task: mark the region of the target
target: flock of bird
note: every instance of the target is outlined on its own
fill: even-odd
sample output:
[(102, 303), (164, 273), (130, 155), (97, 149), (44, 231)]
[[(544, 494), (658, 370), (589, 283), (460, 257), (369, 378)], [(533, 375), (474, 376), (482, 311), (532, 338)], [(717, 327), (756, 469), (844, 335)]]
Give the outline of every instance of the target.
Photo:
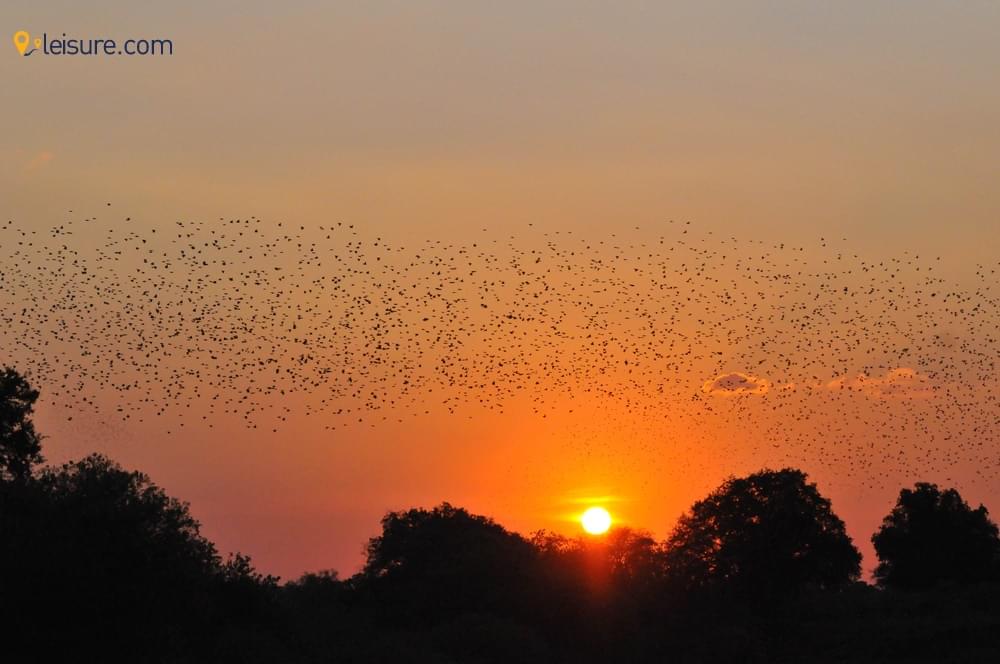
[(66, 416), (99, 409), (127, 421), (161, 417), (176, 423), (239, 416), (248, 426), (277, 430), (290, 416), (307, 415), (328, 429), (440, 411), (474, 416), (476, 409), (501, 411), (517, 398), (527, 398), (538, 413), (612, 411), (635, 421), (667, 421), (675, 429), (720, 431), (749, 454), (775, 449), (808, 454), (848, 474), (876, 477), (888, 466), (972, 467), (985, 480), (995, 480), (998, 466), (996, 361), (1000, 355), (998, 281), (995, 268), (981, 267), (975, 284), (960, 287), (936, 276), (936, 260), (906, 254), (873, 260), (827, 246), (795, 247), (713, 235), (680, 221), (598, 237), (527, 229), (517, 235), (481, 231), (481, 240), (400, 241), (337, 222), (309, 227), (252, 218), (151, 225), (123, 216), (84, 217), (71, 213), (49, 228), (0, 221), (0, 363), (19, 367)]

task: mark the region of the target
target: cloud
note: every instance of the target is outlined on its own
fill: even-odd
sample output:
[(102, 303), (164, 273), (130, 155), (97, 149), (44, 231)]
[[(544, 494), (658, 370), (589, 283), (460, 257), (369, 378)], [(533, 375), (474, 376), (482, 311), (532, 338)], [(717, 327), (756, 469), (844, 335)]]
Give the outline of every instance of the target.
[(929, 378), (912, 368), (902, 367), (888, 370), (884, 377), (872, 377), (865, 374), (860, 374), (854, 378), (841, 377), (829, 382), (826, 387), (831, 390), (846, 390), (860, 392), (876, 398), (884, 399), (895, 398), (928, 398), (933, 396), (934, 387)]
[(768, 392), (771, 387), (770, 382), (765, 379), (744, 373), (736, 372), (731, 372), (719, 376), (712, 380), (706, 382), (703, 387), (703, 391), (708, 394), (719, 396), (750, 395), (762, 395)]
[(54, 158), (54, 153), (47, 151), (41, 151), (35, 155), (32, 159), (25, 164), (24, 171), (28, 172), (37, 170), (45, 166)]

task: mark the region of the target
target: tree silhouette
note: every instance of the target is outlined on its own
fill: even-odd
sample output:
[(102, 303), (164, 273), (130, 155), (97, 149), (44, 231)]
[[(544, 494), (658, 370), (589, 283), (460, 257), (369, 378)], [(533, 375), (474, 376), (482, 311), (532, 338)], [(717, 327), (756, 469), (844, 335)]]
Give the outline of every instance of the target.
[(432, 634), (435, 647), (448, 655), (432, 661), (523, 662), (549, 661), (533, 626), (534, 603), (541, 580), (537, 573), (537, 552), (528, 541), (487, 518), (444, 503), (430, 510), (415, 509), (387, 514), (382, 520), (382, 535), (369, 540), (367, 562), (356, 583), (366, 606), (372, 607), (381, 627), (415, 629)]
[(767, 599), (810, 586), (825, 588), (842, 586), (859, 577), (861, 556), (846, 533), (843, 522), (832, 512), (830, 502), (821, 495), (803, 472), (792, 468), (778, 471), (765, 470), (743, 478), (730, 478), (706, 498), (694, 504), (690, 512), (682, 516), (667, 543), (668, 570), (673, 581), (687, 588), (723, 585), (730, 589)]
[(361, 576), (378, 592), (391, 593), (396, 599), (397, 616), (406, 611), (407, 617), (419, 619), (471, 610), (502, 613), (512, 611), (518, 603), (518, 592), (526, 587), (525, 573), (531, 572), (535, 551), (530, 543), (488, 518), (471, 514), (465, 510), (443, 503), (431, 510), (417, 509), (388, 513), (382, 520), (382, 534), (370, 540), (367, 547), (367, 561)]
[(644, 532), (618, 526), (599, 538), (537, 532), (530, 541), (487, 518), (450, 505), (388, 513), (382, 520), (382, 533), (368, 542), (365, 569), (345, 581), (332, 572), (307, 575), (285, 586), (255, 570), (248, 557), (235, 553), (224, 563), (184, 503), (170, 497), (143, 473), (128, 471), (101, 455), (37, 471), (42, 446), (30, 420), (37, 394), (15, 370), (4, 369), (0, 376), (0, 637), (6, 660), (29, 663), (59, 661), (300, 663), (325, 661), (506, 662), (703, 661), (994, 661), (1000, 649), (995, 584), (973, 582), (996, 579), (1000, 538), (984, 507), (971, 509), (956, 492), (925, 483), (904, 491), (873, 540), (881, 562), (875, 574), (882, 585), (918, 589), (913, 593), (886, 593), (858, 583), (846, 592), (827, 593), (859, 577), (860, 557), (828, 502), (799, 470), (764, 471), (727, 481), (683, 516), (667, 543)]
[[(212, 598), (226, 578), (214, 545), (199, 534), (199, 524), (190, 515), (187, 505), (169, 497), (142, 473), (126, 471), (103, 456), (93, 455), (79, 461), (46, 469), (24, 487), (21, 503), (21, 520), (4, 519), (4, 591), (10, 593), (4, 602), (5, 624), (18, 626), (14, 632), (50, 657), (82, 656), (82, 644), (100, 633), (106, 655), (133, 653), (139, 662), (143, 656), (159, 656), (190, 646), (203, 636), (213, 618)], [(244, 567), (226, 570), (232, 579), (240, 575)]]
[(572, 538), (546, 531), (539, 531), (534, 534), (531, 541), (546, 568), (545, 574), (554, 578), (561, 576), (572, 579), (571, 583), (583, 588), (600, 589), (605, 586), (624, 592), (634, 593), (651, 588), (665, 575), (666, 564), (663, 547), (649, 533), (617, 525), (601, 537), (583, 536)]
[(7, 366), (0, 373), (0, 480), (11, 480), (23, 483), (31, 474), (33, 466), (43, 461), (40, 436), (36, 434), (31, 418), (34, 404), (39, 395), (17, 371)]
[(955, 489), (941, 491), (935, 484), (917, 483), (915, 489), (902, 489), (896, 504), (872, 539), (879, 561), (875, 574), (877, 581), (883, 586), (909, 589), (933, 586), (942, 582), (974, 583), (996, 576), (1000, 555), (1000, 540), (997, 526), (989, 518), (987, 509), (981, 505), (975, 509), (970, 508)]

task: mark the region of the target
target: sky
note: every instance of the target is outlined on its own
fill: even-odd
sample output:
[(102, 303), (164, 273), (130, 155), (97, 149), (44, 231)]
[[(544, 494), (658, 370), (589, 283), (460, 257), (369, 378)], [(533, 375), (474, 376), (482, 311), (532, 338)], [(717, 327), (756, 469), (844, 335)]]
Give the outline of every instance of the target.
[[(1000, 505), (1000, 482), (986, 468), (998, 448), (985, 431), (994, 420), (990, 299), (960, 312), (918, 293), (930, 268), (951, 292), (974, 298), (986, 288), (980, 265), (996, 263), (1000, 168), (999, 5), (989, 2), (285, 2), (10, 2), (0, 7), (4, 30), (86, 37), (171, 39), (174, 54), (160, 57), (20, 57), (9, 40), (0, 60), (0, 221), (37, 234), (47, 251), (68, 243), (97, 263), (102, 242), (117, 230), (150, 239), (181, 221), (199, 239), (230, 232), (222, 220), (257, 218), (261, 234), (282, 243), (286, 228), (297, 228), (303, 244), (331, 248), (319, 226), (354, 225), (371, 257), (379, 240), (409, 249), (442, 240), (434, 255), (504, 274), (533, 250), (552, 249), (564, 289), (614, 278), (607, 265), (643, 266), (637, 291), (594, 310), (562, 297), (539, 314), (594, 315), (623, 337), (643, 338), (624, 302), (649, 301), (639, 319), (671, 327), (650, 286), (660, 239), (691, 252), (678, 226), (689, 223), (702, 260), (720, 281), (733, 280), (761, 243), (769, 247), (764, 273), (805, 272), (764, 288), (741, 281), (734, 294), (762, 293), (763, 310), (736, 304), (757, 333), (798, 361), (796, 369), (779, 369), (769, 349), (748, 350), (745, 332), (724, 315), (719, 284), (671, 263), (670, 277), (699, 289), (671, 328), (725, 357), (681, 364), (666, 351), (643, 380), (599, 371), (580, 344), (523, 322), (521, 328), (543, 341), (526, 372), (559, 385), (526, 383), (496, 408), (460, 404), (456, 415), (430, 396), (409, 394), (399, 417), (341, 424), (330, 408), (305, 407), (309, 395), (264, 395), (262, 404), (291, 404), (279, 428), (247, 428), (239, 415), (213, 411), (197, 398), (159, 418), (118, 418), (121, 396), (102, 387), (97, 363), (134, 346), (134, 320), (117, 336), (94, 332), (96, 357), (61, 349), (54, 359), (81, 370), (81, 393), (98, 395), (87, 409), (55, 396), (59, 386), (42, 382), (39, 421), (50, 460), (60, 462), (96, 450), (142, 470), (185, 501), (223, 551), (247, 551), (263, 570), (289, 577), (324, 567), (351, 574), (385, 510), (449, 501), (495, 517), (518, 531), (575, 527), (567, 518), (600, 497), (619, 519), (664, 537), (681, 511), (729, 475), (785, 463), (802, 467), (821, 485), (873, 567), (868, 538), (903, 483), (924, 479), (953, 482), (971, 500)], [(821, 291), (829, 307), (808, 322), (808, 347), (791, 338), (783, 303)], [(887, 313), (887, 301), (860, 289), (898, 258), (909, 309)], [(477, 358), (517, 356), (480, 329), (456, 357), (470, 373), (485, 371)], [(800, 395), (864, 373), (879, 383), (854, 384), (862, 401), (835, 407)], [(51, 382), (59, 372), (15, 342), (24, 333), (8, 323), (0, 360), (20, 363)], [(962, 320), (945, 331), (957, 339), (946, 353), (916, 323), (921, 315)], [(259, 288), (260, 298), (306, 302), (301, 285), (268, 279)], [(844, 339), (863, 329), (888, 357), (872, 365)], [(386, 254), (397, 283), (426, 282), (428, 275)], [(145, 270), (127, 256), (95, 277), (121, 286), (127, 270)], [(949, 382), (947, 406), (923, 397), (934, 369)], [(9, 233), (0, 237), (0, 255), (14, 273), (25, 259)], [(659, 404), (646, 388), (673, 370), (677, 388)], [(56, 239), (50, 228), (95, 218), (94, 231)], [(823, 287), (831, 276), (862, 299), (848, 306)], [(947, 442), (947, 428), (985, 439), (985, 448)], [(886, 434), (871, 447), (842, 443), (864, 437), (858, 421)], [(726, 375), (736, 397), (716, 397), (703, 385)], [(343, 266), (320, 260), (298, 275), (343, 274)], [(596, 273), (569, 250), (589, 241), (588, 258), (608, 261)], [(614, 398), (580, 392), (580, 384), (621, 385)], [(291, 271), (300, 258), (295, 241), (274, 261)], [(528, 305), (501, 289), (496, 302), (522, 314)], [(519, 277), (559, 288), (522, 260)], [(2, 294), (8, 307), (35, 294), (16, 286)], [(141, 393), (161, 402), (171, 392), (149, 380)], [(767, 382), (766, 395), (741, 387), (742, 375)], [(114, 321), (114, 305), (103, 302), (93, 320)], [(244, 351), (227, 340), (220, 366)], [(550, 365), (553, 357), (577, 358), (576, 370)], [(842, 440), (825, 438), (840, 422), (848, 429)], [(335, 338), (329, 330), (309, 329), (315, 340)], [(460, 401), (471, 393), (452, 384), (450, 395)], [(355, 280), (352, 286), (370, 293), (375, 282)], [(197, 320), (185, 317), (184, 333), (199, 329)], [(197, 291), (230, 303), (222, 290)], [(281, 338), (281, 363), (294, 356)], [(981, 414), (967, 423), (962, 403)], [(433, 330), (455, 332), (443, 318)], [(825, 315), (837, 326), (813, 327)], [(806, 371), (810, 356), (824, 371)]]

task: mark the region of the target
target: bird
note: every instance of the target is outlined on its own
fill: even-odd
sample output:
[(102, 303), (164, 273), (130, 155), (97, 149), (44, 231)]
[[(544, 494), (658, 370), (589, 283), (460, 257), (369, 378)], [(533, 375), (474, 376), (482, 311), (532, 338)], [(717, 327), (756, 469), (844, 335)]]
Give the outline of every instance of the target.
[(940, 258), (901, 253), (871, 255), (824, 236), (801, 246), (712, 233), (687, 220), (609, 232), (548, 231), (530, 224), (519, 230), (481, 228), (474, 241), (415, 235), (392, 239), (343, 220), (311, 225), (246, 217), (147, 223), (138, 214), (108, 217), (69, 212), (49, 226), (8, 221), (0, 227), (0, 316), (4, 363), (24, 368), (66, 419), (88, 412), (123, 423), (159, 420), (171, 432), (229, 417), (277, 435), (292, 417), (309, 417), (330, 432), (415, 418), (433, 412), (469, 418), (480, 412), (502, 413), (518, 400), (528, 399), (535, 417), (572, 416), (570, 443), (595, 453), (602, 443), (594, 428), (614, 429), (644, 453), (656, 453), (677, 473), (722, 457), (779, 464), (803, 460), (857, 486), (881, 489), (895, 476), (953, 475), (957, 468), (975, 468), (975, 481), (994, 488), (998, 479), (996, 364), (1000, 353), (997, 265), (978, 265), (973, 284), (958, 284), (940, 276)]

